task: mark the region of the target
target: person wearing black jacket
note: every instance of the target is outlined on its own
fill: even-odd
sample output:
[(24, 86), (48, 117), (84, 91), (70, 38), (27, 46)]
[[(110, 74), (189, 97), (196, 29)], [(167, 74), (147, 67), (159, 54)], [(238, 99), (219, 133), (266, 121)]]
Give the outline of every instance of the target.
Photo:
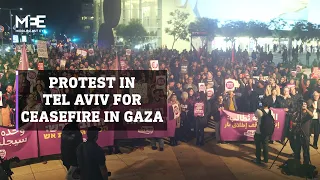
[(225, 105), (223, 101), (223, 97), (224, 96), (220, 95), (218, 97), (217, 95), (217, 99), (216, 103), (213, 104), (212, 111), (211, 115), (212, 115), (215, 122), (215, 133), (216, 139), (218, 143), (223, 143), (221, 142), (220, 133), (220, 111), (223, 110)]
[(206, 99), (204, 92), (200, 92), (200, 96), (197, 102), (198, 103), (204, 103), (204, 116), (200, 117), (196, 117), (196, 136), (197, 142), (196, 140), (196, 145), (201, 146), (205, 145), (204, 144), (204, 128), (207, 126), (208, 120), (210, 116), (211, 111), (209, 110), (211, 109), (210, 104)]
[(186, 141), (188, 141), (192, 138), (191, 131), (191, 122), (189, 122), (193, 119), (189, 116), (193, 113), (191, 113), (193, 109), (191, 108), (193, 107), (188, 100), (188, 93), (186, 92), (182, 92), (181, 99), (181, 104), (180, 102), (181, 108), (181, 120), (182, 134), (181, 132), (182, 137), (181, 138)]
[(63, 128), (61, 138), (61, 157), (63, 164), (66, 168), (68, 171), (71, 166), (77, 167), (78, 165), (76, 151), (77, 151), (77, 147), (83, 142), (82, 134), (81, 133), (77, 122), (73, 122), (68, 124)]
[(281, 97), (279, 96), (277, 96), (277, 91), (276, 89), (272, 89), (271, 94), (271, 95), (266, 97), (267, 101), (270, 103), (270, 107), (276, 108), (280, 108), (281, 106)]
[(282, 102), (281, 103), (281, 108), (283, 108), (286, 113), (285, 122), (283, 133), (283, 136), (282, 143), (284, 143), (285, 137), (288, 137), (290, 144), (290, 146), (293, 152), (294, 152), (295, 148), (294, 141), (294, 136), (291, 132), (290, 126), (292, 118), (292, 116), (295, 110), (294, 109), (293, 100), (290, 95), (290, 89), (287, 87), (286, 86), (283, 90)]

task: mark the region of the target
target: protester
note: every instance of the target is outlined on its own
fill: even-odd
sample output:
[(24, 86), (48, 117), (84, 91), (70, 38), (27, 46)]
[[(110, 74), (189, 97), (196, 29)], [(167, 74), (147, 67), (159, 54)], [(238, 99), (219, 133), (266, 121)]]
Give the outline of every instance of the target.
[[(311, 103), (311, 106), (307, 106), (309, 105), (303, 101), (301, 118), (302, 119), (298, 118), (298, 121), (293, 124), (294, 128), (296, 128), (297, 129), (295, 133), (296, 138), (294, 143), (296, 147), (294, 153), (294, 157), (295, 159), (300, 161), (301, 155), (301, 149), (303, 149), (303, 163), (306, 164), (310, 164), (310, 151), (309, 147), (310, 137), (310, 128), (311, 120), (314, 115), (313, 111), (314, 109)], [(299, 127), (295, 126), (299, 125)]]
[(225, 105), (224, 102), (223, 97), (222, 95), (218, 95), (217, 98), (217, 102), (213, 105), (212, 110), (212, 115), (215, 122), (215, 133), (216, 139), (218, 143), (223, 143), (221, 142), (220, 133), (220, 111), (224, 110)]
[(76, 153), (79, 166), (80, 170), (80, 179), (83, 180), (108, 180), (109, 173), (108, 172), (106, 165), (106, 160), (105, 155), (103, 149), (95, 142), (97, 141), (99, 132), (101, 129), (94, 126), (88, 128), (87, 133), (87, 141), (80, 144), (77, 149), (77, 153)]
[(63, 128), (61, 136), (61, 160), (68, 171), (71, 166), (76, 167), (78, 167), (77, 157), (76, 150), (77, 152), (77, 148), (83, 141), (82, 135), (80, 131), (79, 125), (77, 122), (73, 122), (68, 124)]
[[(168, 100), (168, 103), (178, 104), (180, 107), (175, 119), (178, 120), (175, 137), (171, 138), (171, 145), (177, 145), (178, 139), (191, 139), (200, 128), (196, 128), (196, 119), (194, 115), (194, 105), (198, 102), (197, 98), (199, 93), (199, 83), (204, 83), (207, 88), (213, 88), (214, 92), (214, 97), (206, 99), (212, 107), (210, 115), (206, 120), (208, 121), (212, 115), (215, 125), (217, 142), (221, 141), (219, 132), (220, 122), (219, 111), (224, 110), (253, 112), (262, 107), (262, 102), (263, 98), (269, 99), (271, 103), (270, 106), (276, 108), (283, 108), (289, 112), (291, 109), (295, 109), (301, 96), (308, 100), (311, 97), (313, 90), (317, 90), (317, 86), (320, 86), (320, 80), (315, 87), (310, 85), (310, 80), (303, 77), (298, 79), (299, 76), (292, 76), (291, 72), (296, 67), (290, 68), (285, 64), (278, 64), (278, 66), (272, 63), (272, 54), (261, 51), (262, 47), (258, 47), (257, 51), (251, 54), (252, 59), (250, 59), (248, 52), (240, 50), (235, 52), (235, 61), (231, 60), (231, 48), (225, 51), (216, 49), (211, 52), (184, 51), (170, 50), (166, 48), (161, 48), (150, 51), (144, 50), (138, 51), (132, 50), (131, 56), (126, 56), (125, 51), (126, 47), (107, 50), (103, 50), (93, 45), (94, 55), (83, 56), (76, 53), (77, 48), (71, 49), (68, 47), (63, 48), (61, 53), (61, 45), (59, 48), (51, 47), (49, 51), (49, 57), (47, 61), (43, 61), (45, 70), (54, 70), (58, 69), (73, 70), (85, 70), (92, 69), (115, 70), (116, 55), (127, 63), (125, 69), (132, 70), (146, 70), (150, 69), (150, 60), (155, 59), (159, 59), (159, 69), (163, 70), (167, 70), (167, 89), (161, 90), (157, 89), (155, 85), (148, 85), (148, 89), (152, 89), (148, 95), (149, 101), (143, 103), (156, 103)], [(19, 87), (35, 87), (34, 92), (37, 91), (37, 99), (42, 102), (41, 98), (39, 99), (41, 93), (51, 91), (45, 83), (37, 81), (34, 85), (25, 78), (24, 81), (19, 82)], [(4, 105), (6, 96), (14, 97), (14, 91), (7, 94), (5, 85), (14, 83), (14, 72), (6, 71), (1, 79), (4, 101)], [(231, 78), (240, 83), (240, 87), (235, 87), (233, 92), (226, 92), (225, 79)], [(12, 69), (16, 69), (18, 62), (11, 62), (11, 59), (18, 59), (17, 56), (6, 56), (8, 66)], [(286, 93), (287, 98), (281, 98), (281, 92), (285, 90), (287, 86), (290, 86), (290, 93), (291, 99)], [(61, 92), (67, 93), (68, 99), (72, 99), (73, 89), (60, 89)], [(140, 83), (148, 82), (149, 77), (142, 73)], [(29, 94), (30, 88), (19, 95), (19, 98), (28, 97), (24, 94)], [(37, 62), (30, 62), (30, 68), (37, 70)], [(29, 53), (28, 56), (31, 61), (38, 55)], [(66, 64), (62, 67), (59, 59), (66, 59)], [(287, 54), (287, 50), (283, 51), (284, 61), (288, 59)], [(116, 148), (118, 152), (119, 149), (118, 143), (115, 142)], [(163, 93), (167, 93), (167, 99), (164, 99)], [(161, 151), (162, 144), (159, 140), (159, 147)], [(281, 51), (282, 47), (273, 46)], [(157, 139), (150, 139), (154, 145), (153, 140), (158, 141)], [(4, 112), (8, 109), (1, 108)], [(6, 112), (1, 115), (6, 117)], [(185, 65), (187, 69), (182, 71)], [(288, 102), (290, 98), (292, 106)], [(283, 131), (287, 131), (287, 125)], [(22, 105), (26, 102), (20, 101)], [(6, 123), (8, 126), (13, 124)], [(9, 109), (13, 110), (11, 105)]]
[(203, 115), (204, 116), (197, 116), (195, 120), (196, 122), (196, 145), (201, 146), (205, 145), (204, 144), (204, 128), (206, 127), (211, 114), (211, 109), (210, 104), (207, 100), (204, 92), (200, 92), (199, 99), (198, 97), (197, 103), (202, 103), (204, 107), (203, 110), (204, 110)]
[(313, 148), (318, 149), (318, 145), (319, 133), (319, 128), (320, 110), (320, 106), (319, 93), (315, 91), (313, 94), (313, 98), (309, 100), (308, 101), (307, 103), (308, 107), (312, 108), (313, 118), (312, 117), (311, 129), (313, 130), (314, 134), (314, 138), (313, 145), (312, 143)]
[(255, 115), (258, 119), (257, 128), (254, 136), (254, 140), (256, 148), (256, 159), (253, 161), (258, 164), (261, 164), (261, 149), (263, 149), (263, 154), (264, 160), (262, 160), (266, 163), (268, 163), (269, 156), (268, 151), (268, 142), (273, 132), (271, 131), (273, 131), (269, 125), (272, 124), (274, 129), (274, 117), (273, 119), (274, 113), (269, 108), (269, 104), (267, 99), (263, 99), (262, 102), (262, 110), (258, 109), (255, 113)]

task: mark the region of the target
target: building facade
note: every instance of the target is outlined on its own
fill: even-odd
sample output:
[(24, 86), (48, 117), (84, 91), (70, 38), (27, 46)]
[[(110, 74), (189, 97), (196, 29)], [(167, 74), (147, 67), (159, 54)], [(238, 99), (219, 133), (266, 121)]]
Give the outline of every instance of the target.
[[(161, 47), (166, 46), (171, 47), (173, 41), (173, 37), (166, 34), (165, 32), (165, 28), (168, 27), (167, 21), (171, 20), (170, 19), (169, 13), (174, 11), (176, 9), (190, 13), (190, 22), (194, 20), (195, 16), (192, 9), (188, 3), (181, 3), (181, 0), (121, 0), (121, 15), (119, 24), (127, 24), (130, 20), (135, 19), (139, 19), (146, 30), (150, 33), (156, 34), (156, 37), (150, 38), (150, 41), (145, 43), (150, 44), (154, 47)], [(103, 10), (103, 4), (104, 0), (94, 0), (94, 34), (98, 33), (100, 24), (104, 23)], [(180, 40), (175, 44), (175, 48), (179, 50), (188, 49), (190, 46), (190, 42)], [(98, 39), (96, 34), (95, 39)]]

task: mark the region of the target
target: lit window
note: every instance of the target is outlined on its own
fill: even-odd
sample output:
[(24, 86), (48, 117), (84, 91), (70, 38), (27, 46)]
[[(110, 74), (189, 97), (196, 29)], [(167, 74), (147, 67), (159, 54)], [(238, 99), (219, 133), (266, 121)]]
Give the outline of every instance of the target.
[(87, 20), (87, 18), (88, 17), (84, 16), (83, 15), (82, 20)]

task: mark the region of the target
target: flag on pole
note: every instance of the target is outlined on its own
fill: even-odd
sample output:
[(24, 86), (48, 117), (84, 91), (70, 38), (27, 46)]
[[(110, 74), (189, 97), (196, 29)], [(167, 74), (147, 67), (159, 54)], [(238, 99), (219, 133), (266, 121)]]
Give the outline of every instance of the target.
[[(23, 43), (21, 51), (20, 61), (19, 63), (18, 70), (22, 71), (30, 69), (29, 68), (29, 64), (27, 55), (27, 51), (25, 43)], [(14, 84), (14, 90), (16, 89), (17, 83), (16, 81)]]
[(231, 62), (234, 63), (235, 61), (235, 42), (232, 42), (232, 58)]
[(29, 64), (27, 54), (26, 46), (23, 42), (23, 45), (21, 51), (20, 61), (19, 65), (18, 70), (22, 70), (22, 71), (24, 70), (28, 70), (29, 68)]

